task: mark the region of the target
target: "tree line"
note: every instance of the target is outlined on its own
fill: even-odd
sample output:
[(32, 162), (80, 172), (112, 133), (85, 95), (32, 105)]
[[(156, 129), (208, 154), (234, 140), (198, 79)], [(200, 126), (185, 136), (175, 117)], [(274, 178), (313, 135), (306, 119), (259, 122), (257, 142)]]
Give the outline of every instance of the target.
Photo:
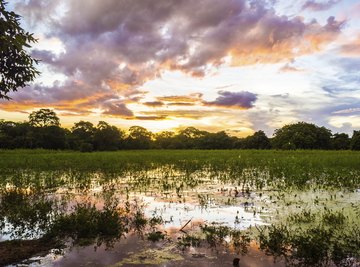
[(49, 109), (41, 109), (31, 113), (27, 122), (16, 122), (0, 120), (0, 149), (9, 149), (23, 148), (32, 149), (38, 148), (49, 149), (67, 149), (85, 152), (98, 151), (111, 151), (123, 149), (290, 149), (309, 149), (360, 150), (360, 131), (354, 131), (352, 137), (344, 133), (338, 133), (332, 134), (330, 130), (324, 127), (320, 127), (310, 123), (302, 122), (286, 125), (279, 129), (275, 130), (274, 136), (270, 138), (261, 130), (248, 137), (242, 138), (230, 136), (224, 131), (213, 133), (201, 130), (194, 127), (188, 127), (177, 132), (169, 131), (154, 133), (140, 126), (132, 126), (126, 132), (101, 120), (96, 126), (87, 121), (80, 121), (74, 124), (71, 129), (62, 128), (58, 117), (55, 112)]

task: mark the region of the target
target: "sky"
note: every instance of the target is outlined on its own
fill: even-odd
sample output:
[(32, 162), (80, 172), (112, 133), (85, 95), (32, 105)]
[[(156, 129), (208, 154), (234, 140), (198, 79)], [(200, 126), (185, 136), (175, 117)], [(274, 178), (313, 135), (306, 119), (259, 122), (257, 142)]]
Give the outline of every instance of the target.
[(11, 100), (0, 100), (0, 120), (25, 121), (30, 113), (41, 108), (51, 108), (59, 115), (62, 127), (69, 127), (82, 119), (96, 124), (102, 120), (125, 130), (134, 125), (142, 126), (154, 132), (166, 130), (176, 130), (191, 126), (212, 132), (225, 130), (229, 135), (246, 136), (262, 129), (270, 137), (276, 129), (288, 124), (303, 121), (326, 127), (335, 132), (351, 133), (360, 129), (360, 2), (353, 0), (195, 0), (11, 0), (7, 7), (21, 15), (22, 27), (33, 34), (39, 41), (28, 51), (33, 57), (42, 60), (38, 67), (42, 74), (32, 83), (10, 94)]

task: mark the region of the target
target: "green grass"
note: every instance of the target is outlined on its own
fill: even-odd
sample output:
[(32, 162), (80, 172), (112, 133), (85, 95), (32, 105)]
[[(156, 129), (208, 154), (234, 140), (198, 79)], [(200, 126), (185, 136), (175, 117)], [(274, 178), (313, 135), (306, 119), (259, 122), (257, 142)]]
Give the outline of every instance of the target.
[[(327, 187), (358, 188), (360, 184), (360, 152), (346, 151), (311, 151), (307, 150), (299, 151), (255, 150), (146, 150), (86, 153), (65, 151), (33, 150), (0, 150), (0, 165), (1, 175), (5, 176), (10, 173), (12, 177), (18, 175), (23, 177), (32, 173), (51, 172), (57, 176), (64, 172), (78, 179), (83, 175), (96, 172), (105, 175), (106, 177), (136, 174), (162, 169), (159, 173), (160, 178), (171, 175), (175, 172), (180, 172), (186, 177), (196, 174), (208, 175), (220, 179), (242, 183), (247, 183), (251, 186), (261, 188), (267, 185), (286, 187), (292, 186), (300, 188), (314, 184)], [(25, 179), (33, 179), (29, 177)]]

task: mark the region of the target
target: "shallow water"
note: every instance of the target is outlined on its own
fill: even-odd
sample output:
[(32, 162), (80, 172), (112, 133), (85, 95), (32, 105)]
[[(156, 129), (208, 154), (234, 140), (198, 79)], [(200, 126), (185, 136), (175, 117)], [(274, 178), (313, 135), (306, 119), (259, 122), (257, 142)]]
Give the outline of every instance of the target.
[[(234, 257), (241, 257), (241, 266), (284, 266), (284, 260), (274, 263), (274, 258), (259, 250), (256, 245), (252, 245), (246, 255), (235, 253), (232, 249), (221, 246), (216, 248), (205, 245), (199, 248), (191, 247), (183, 251), (176, 246), (177, 239), (187, 234), (199, 232), (199, 225), (227, 226), (232, 229), (249, 230), (287, 220), (289, 214), (309, 211), (314, 213), (329, 209), (341, 212), (347, 216), (356, 218), (351, 223), (360, 222), (356, 215), (355, 209), (360, 201), (360, 190), (325, 189), (315, 185), (302, 190), (294, 188), (287, 188), (279, 190), (274, 186), (262, 186), (260, 190), (252, 179), (254, 175), (253, 170), (245, 171), (250, 176), (231, 180), (222, 178), (224, 173), (216, 174), (195, 171), (189, 174), (184, 171), (174, 170), (166, 166), (145, 171), (107, 176), (107, 174), (96, 172), (87, 175), (76, 173), (53, 173), (49, 172), (33, 173), (24, 173), (21, 179), (21, 187), (16, 185), (19, 181), (19, 175), (13, 180), (8, 177), (8, 182), (2, 190), (5, 192), (17, 189), (24, 193), (25, 204), (37, 203), (38, 199), (32, 195), (33, 191), (42, 196), (44, 201), (56, 201), (56, 205), (44, 215), (45, 220), (51, 220), (53, 212), (69, 213), (77, 203), (93, 203), (98, 209), (102, 209), (109, 198), (117, 199), (121, 205), (126, 202), (135, 203), (137, 208), (141, 209), (147, 218), (157, 216), (162, 218), (162, 223), (156, 228), (167, 233), (169, 240), (152, 243), (144, 238), (144, 233), (137, 235), (130, 233), (109, 247), (102, 244), (94, 249), (94, 245), (69, 247), (62, 250), (62, 255), (50, 254), (24, 261), (21, 266), (147, 266), (144, 262), (148, 260), (155, 266), (231, 266)], [(1, 232), (0, 241), (19, 238), (28, 239), (39, 238), (46, 230), (47, 224), (15, 225), (15, 222), (21, 222), (21, 218), (12, 219), (3, 212), (4, 223)], [(151, 252), (169, 249), (169, 254), (179, 256), (174, 259), (170, 258), (151, 261)], [(20, 235), (13, 232), (14, 227), (25, 227)], [(16, 217), (22, 216), (21, 212), (25, 213), (23, 221), (28, 219), (25, 211), (20, 209)], [(257, 179), (262, 180), (261, 175), (267, 179), (266, 174), (259, 171)], [(37, 188), (32, 185), (35, 176), (37, 179)], [(142, 252), (146, 254), (137, 258), (136, 254)], [(6, 203), (4, 197), (1, 204), (3, 208)], [(47, 186), (50, 179), (52, 186)]]

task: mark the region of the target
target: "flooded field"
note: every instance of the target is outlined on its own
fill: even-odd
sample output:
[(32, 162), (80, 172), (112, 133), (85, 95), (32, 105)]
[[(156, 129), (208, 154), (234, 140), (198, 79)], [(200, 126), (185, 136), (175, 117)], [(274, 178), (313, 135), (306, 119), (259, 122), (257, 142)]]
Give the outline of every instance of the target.
[(331, 151), (259, 151), (255, 150), (203, 151), (132, 151), (88, 153), (14, 150), (16, 151), (0, 151), (0, 218), (0, 265), (17, 266), (360, 266), (360, 153)]

